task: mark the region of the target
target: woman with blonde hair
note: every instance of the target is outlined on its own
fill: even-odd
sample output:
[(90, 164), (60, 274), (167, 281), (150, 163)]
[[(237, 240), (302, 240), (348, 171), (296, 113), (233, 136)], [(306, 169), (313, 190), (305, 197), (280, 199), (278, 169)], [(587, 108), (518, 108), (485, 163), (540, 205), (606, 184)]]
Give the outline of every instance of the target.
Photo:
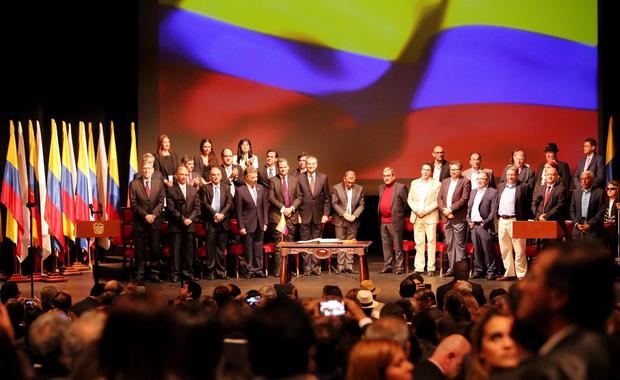
[(179, 165), (179, 160), (177, 155), (171, 151), (171, 145), (169, 137), (165, 134), (159, 135), (157, 150), (155, 154), (154, 170), (161, 173), (163, 181), (168, 187), (172, 187), (173, 183), (173, 178)]
[(412, 380), (413, 365), (408, 359), (402, 347), (397, 343), (390, 340), (376, 339), (370, 339), (357, 342), (349, 354), (349, 358), (346, 379), (349, 380)]

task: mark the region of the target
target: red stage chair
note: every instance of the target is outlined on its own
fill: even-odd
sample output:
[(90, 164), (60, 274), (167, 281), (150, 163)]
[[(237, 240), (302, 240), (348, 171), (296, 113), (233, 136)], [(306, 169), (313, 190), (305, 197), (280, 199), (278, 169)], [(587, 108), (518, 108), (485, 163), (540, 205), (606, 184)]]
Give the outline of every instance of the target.
[(121, 242), (123, 262), (122, 266), (124, 270), (126, 268), (127, 260), (129, 260), (130, 268), (133, 268), (134, 259), (135, 255), (135, 249), (133, 239), (133, 222), (134, 218), (133, 211), (128, 207), (121, 207), (121, 236), (122, 242)]
[(277, 251), (276, 247), (274, 243), (268, 243), (263, 245), (263, 249), (264, 267), (266, 276), (269, 276), (268, 267), (269, 269), (269, 256), (271, 255), (275, 255), (276, 251)]
[[(225, 257), (229, 254), (234, 255), (235, 259), (235, 269), (237, 280), (239, 277), (239, 256), (245, 254), (245, 247), (243, 243), (237, 243), (229, 246), (225, 252)], [(230, 229), (231, 233), (237, 236), (241, 236), (239, 233), (239, 225), (237, 219), (230, 219)]]
[[(415, 240), (403, 240), (403, 246), (402, 248), (404, 253), (405, 265), (405, 272), (409, 275), (409, 252), (415, 250)], [(405, 232), (413, 233), (414, 226), (411, 222), (409, 217), (405, 217)]]

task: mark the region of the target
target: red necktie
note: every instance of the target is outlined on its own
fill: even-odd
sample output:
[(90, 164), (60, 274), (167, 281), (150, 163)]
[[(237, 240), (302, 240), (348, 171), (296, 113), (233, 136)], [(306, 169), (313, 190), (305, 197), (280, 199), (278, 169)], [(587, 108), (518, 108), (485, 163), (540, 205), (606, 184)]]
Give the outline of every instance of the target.
[(287, 209), (290, 205), (290, 200), (287, 182), (285, 178), (282, 178), (282, 183), (284, 198), (285, 202), (285, 206)]
[(546, 205), (548, 201), (552, 187), (551, 186), (547, 186), (547, 187), (544, 198), (543, 205), (543, 212), (546, 207)]
[(309, 177), (309, 183), (311, 194), (314, 195), (314, 177), (315, 176), (311, 175)]
[(148, 198), (150, 198), (151, 190), (150, 185), (150, 181), (148, 180), (146, 180), (145, 186), (145, 190)]

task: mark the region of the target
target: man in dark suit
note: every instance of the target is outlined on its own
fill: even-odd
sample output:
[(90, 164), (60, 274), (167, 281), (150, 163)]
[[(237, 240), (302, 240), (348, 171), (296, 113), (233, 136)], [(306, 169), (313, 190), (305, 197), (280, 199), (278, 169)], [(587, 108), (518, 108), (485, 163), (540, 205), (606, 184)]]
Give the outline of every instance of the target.
[(540, 164), (537, 168), (536, 173), (536, 185), (543, 185), (545, 181), (544, 172), (546, 171), (545, 166), (546, 163), (553, 164), (557, 165), (557, 171), (562, 184), (567, 192), (570, 188), (571, 178), (569, 165), (565, 162), (559, 160), (558, 155), (559, 149), (556, 143), (551, 142), (546, 145), (544, 152), (545, 152), (545, 161)]
[(223, 279), (228, 279), (226, 272), (224, 252), (226, 248), (227, 239), (229, 228), (230, 216), (233, 206), (233, 199), (229, 189), (222, 181), (222, 172), (220, 168), (212, 167), (209, 176), (210, 182), (203, 186), (200, 193), (202, 210), (206, 234), (207, 248), (207, 261), (208, 279), (212, 280), (216, 278)]
[(240, 165), (233, 164), (233, 152), (230, 148), (226, 148), (222, 150), (221, 156), (222, 158), (222, 163), (221, 167), (222, 171), (222, 182), (227, 185), (233, 197), (235, 196), (236, 187), (244, 185), (243, 178), (243, 170)]
[(270, 179), (278, 174), (277, 161), (279, 157), (278, 152), (274, 149), (268, 149), (266, 153), (266, 163), (263, 168), (260, 169), (258, 173), (258, 183), (262, 185), (268, 189), (270, 185)]
[(476, 189), (472, 190), (468, 204), (468, 209), (467, 220), (471, 233), (471, 237), (474, 247), (474, 263), (473, 278), (481, 278), (485, 275), (488, 280), (495, 280), (497, 276), (497, 265), (494, 236), (495, 234), (495, 218), (498, 208), (497, 190), (489, 187), (489, 175), (485, 172), (481, 172), (477, 179), (478, 185)]
[(573, 240), (567, 243), (547, 249), (537, 258), (525, 279), (519, 283), (520, 297), (515, 314), (517, 322), (534, 329), (543, 335), (546, 341), (538, 351), (537, 365), (530, 366), (530, 375), (521, 378), (552, 379), (618, 379), (618, 366), (617, 353), (613, 352), (611, 340), (604, 333), (604, 327), (608, 317), (613, 310), (614, 294), (614, 267), (605, 248), (594, 240)]
[(520, 183), (528, 186), (530, 193), (534, 190), (535, 186), (535, 173), (531, 167), (526, 162), (526, 155), (523, 150), (517, 149), (512, 154), (511, 163), (504, 168), (501, 179), (500, 178), (500, 183), (506, 183), (506, 173), (509, 168), (513, 166), (517, 168), (517, 178)]
[(298, 167), (296, 170), (295, 175), (298, 176), (301, 174), (305, 174), (307, 172), (306, 161), (308, 155), (309, 154), (305, 152), (301, 152), (297, 157), (298, 161)]
[(194, 281), (193, 269), (194, 235), (196, 230), (195, 223), (199, 222), (200, 214), (200, 201), (197, 189), (188, 183), (189, 170), (184, 166), (179, 166), (176, 171), (174, 185), (167, 190), (168, 230), (171, 239), (173, 251), (173, 272), (171, 275), (171, 281), (177, 282), (179, 272), (184, 279)]
[(593, 173), (595, 178), (593, 185), (594, 187), (603, 188), (605, 185), (605, 161), (601, 155), (596, 153), (597, 145), (596, 139), (591, 138), (585, 138), (583, 145), (583, 149), (584, 155), (577, 164), (574, 176), (574, 182), (576, 190), (580, 188), (580, 175), (587, 170)]
[[(277, 159), (278, 175), (270, 179), (269, 194), (269, 222), (274, 242), (277, 243), (283, 241), (293, 241), (299, 220), (298, 211), (302, 203), (302, 194), (299, 185), (298, 177), (294, 175), (289, 175), (289, 168), (288, 161), (283, 158)], [(275, 269), (273, 275), (280, 276), (281, 260), (281, 256), (279, 252), (275, 252)], [(277, 228), (283, 214), (288, 234), (284, 235)]]
[(513, 280), (517, 278), (522, 279), (525, 275), (527, 271), (526, 243), (526, 239), (522, 238), (513, 238), (513, 221), (525, 221), (529, 219), (531, 212), (531, 201), (530, 190), (528, 186), (518, 181), (518, 170), (516, 166), (512, 166), (506, 170), (506, 182), (502, 183), (498, 186), (498, 235), (499, 245), (505, 272), (498, 280), (502, 281)]
[(239, 225), (239, 232), (242, 237), (245, 248), (246, 274), (246, 278), (259, 277), (266, 277), (263, 266), (263, 244), (264, 234), (267, 228), (268, 218), (268, 190), (263, 186), (257, 183), (258, 178), (258, 174), (255, 168), (248, 166), (245, 171), (245, 185), (238, 187), (235, 199), (237, 217)]
[[(298, 178), (301, 192), (303, 196), (300, 211), (301, 220), (300, 235), (302, 240), (309, 240), (321, 237), (322, 227), (329, 219), (331, 207), (331, 198), (328, 183), (328, 179), (326, 175), (317, 171), (318, 165), (318, 161), (316, 157), (308, 155), (306, 159), (306, 174), (300, 174)], [(321, 274), (319, 261), (314, 255), (310, 254), (304, 256), (306, 274), (319, 275)]]
[(573, 238), (577, 239), (581, 238), (598, 239), (604, 237), (604, 226), (603, 222), (607, 200), (603, 190), (593, 186), (595, 179), (595, 175), (589, 170), (581, 173), (580, 180), (580, 187), (573, 192), (570, 208), (571, 219), (574, 225), (573, 232)]
[(468, 260), (462, 260), (454, 264), (454, 276), (453, 280), (438, 287), (436, 293), (437, 304), (439, 309), (443, 311), (445, 295), (448, 291), (452, 290), (457, 281), (466, 281), (472, 288), (472, 292), (477, 302), (481, 306), (487, 303), (482, 286), (478, 282), (469, 282), (469, 265)]
[(134, 222), (133, 226), (134, 236), (134, 241), (136, 252), (135, 263), (137, 269), (135, 275), (136, 281), (142, 281), (145, 273), (145, 264), (144, 260), (148, 241), (150, 265), (150, 275), (149, 279), (154, 282), (163, 282), (159, 277), (159, 270), (161, 250), (160, 244), (159, 233), (162, 221), (162, 212), (165, 195), (165, 189), (162, 181), (153, 179), (153, 165), (148, 163), (143, 163), (141, 170), (141, 177), (132, 181), (129, 186), (130, 200), (130, 205), (134, 215)]
[(433, 165), (433, 175), (432, 175), (434, 179), (440, 182), (449, 177), (450, 177), (450, 165), (448, 161), (444, 159), (445, 153), (443, 147), (439, 146), (435, 146), (432, 153), (434, 158)]
[(85, 312), (91, 310), (95, 310), (99, 305), (97, 297), (104, 293), (105, 289), (105, 283), (96, 283), (91, 289), (88, 297), (84, 298), (83, 300), (76, 303), (71, 307), (71, 311), (78, 317)]
[(452, 334), (441, 341), (431, 356), (426, 360), (415, 366), (413, 374), (415, 379), (434, 380), (445, 380), (458, 378), (464, 366), (465, 358), (471, 351), (471, 345), (464, 336), (457, 334)]
[[(379, 186), (379, 198), (378, 211), (380, 222), (380, 231), (384, 260), (383, 267), (378, 274), (393, 273), (399, 275), (404, 273), (404, 259), (402, 250), (403, 240), (403, 234), (405, 226), (405, 217), (407, 210), (407, 205), (408, 190), (406, 186), (397, 182), (394, 169), (390, 167), (385, 167), (382, 174), (384, 183)], [(395, 251), (395, 257), (393, 258), (392, 251)]]
[(467, 218), (467, 208), (471, 190), (471, 182), (461, 175), (462, 165), (460, 161), (456, 160), (451, 162), (450, 167), (450, 178), (447, 178), (442, 181), (438, 198), (438, 206), (446, 220), (444, 230), (448, 256), (449, 267), (447, 271), (444, 275), (449, 276), (453, 275), (453, 267), (455, 263), (464, 259), (467, 257), (466, 248)]
[[(336, 237), (341, 240), (352, 240), (356, 239), (358, 229), (360, 224), (359, 217), (363, 211), (365, 206), (365, 197), (363, 187), (355, 183), (356, 179), (355, 172), (350, 170), (345, 172), (342, 182), (335, 185), (331, 195), (331, 203), (333, 211), (332, 223), (334, 224)], [(338, 252), (338, 264), (337, 273), (347, 272), (348, 273), (358, 273), (353, 268), (353, 255)]]
[(557, 221), (566, 236), (566, 226), (564, 222), (568, 205), (566, 198), (566, 190), (563, 184), (559, 180), (558, 171), (553, 167), (547, 169), (545, 175), (545, 185), (536, 187), (532, 202), (531, 210), (535, 220), (540, 221), (548, 221), (552, 220)]

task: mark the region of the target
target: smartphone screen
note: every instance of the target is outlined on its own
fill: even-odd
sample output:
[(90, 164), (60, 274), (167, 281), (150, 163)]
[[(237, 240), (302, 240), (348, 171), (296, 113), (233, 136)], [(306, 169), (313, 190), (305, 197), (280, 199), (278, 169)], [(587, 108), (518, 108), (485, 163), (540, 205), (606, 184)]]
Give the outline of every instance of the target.
[(330, 300), (326, 301), (320, 301), (320, 314), (326, 316), (340, 316), (345, 314), (345, 307), (343, 302), (336, 300)]
[(260, 300), (260, 296), (255, 296), (253, 297), (248, 297), (246, 300), (249, 306), (253, 307), (257, 305), (258, 304)]

